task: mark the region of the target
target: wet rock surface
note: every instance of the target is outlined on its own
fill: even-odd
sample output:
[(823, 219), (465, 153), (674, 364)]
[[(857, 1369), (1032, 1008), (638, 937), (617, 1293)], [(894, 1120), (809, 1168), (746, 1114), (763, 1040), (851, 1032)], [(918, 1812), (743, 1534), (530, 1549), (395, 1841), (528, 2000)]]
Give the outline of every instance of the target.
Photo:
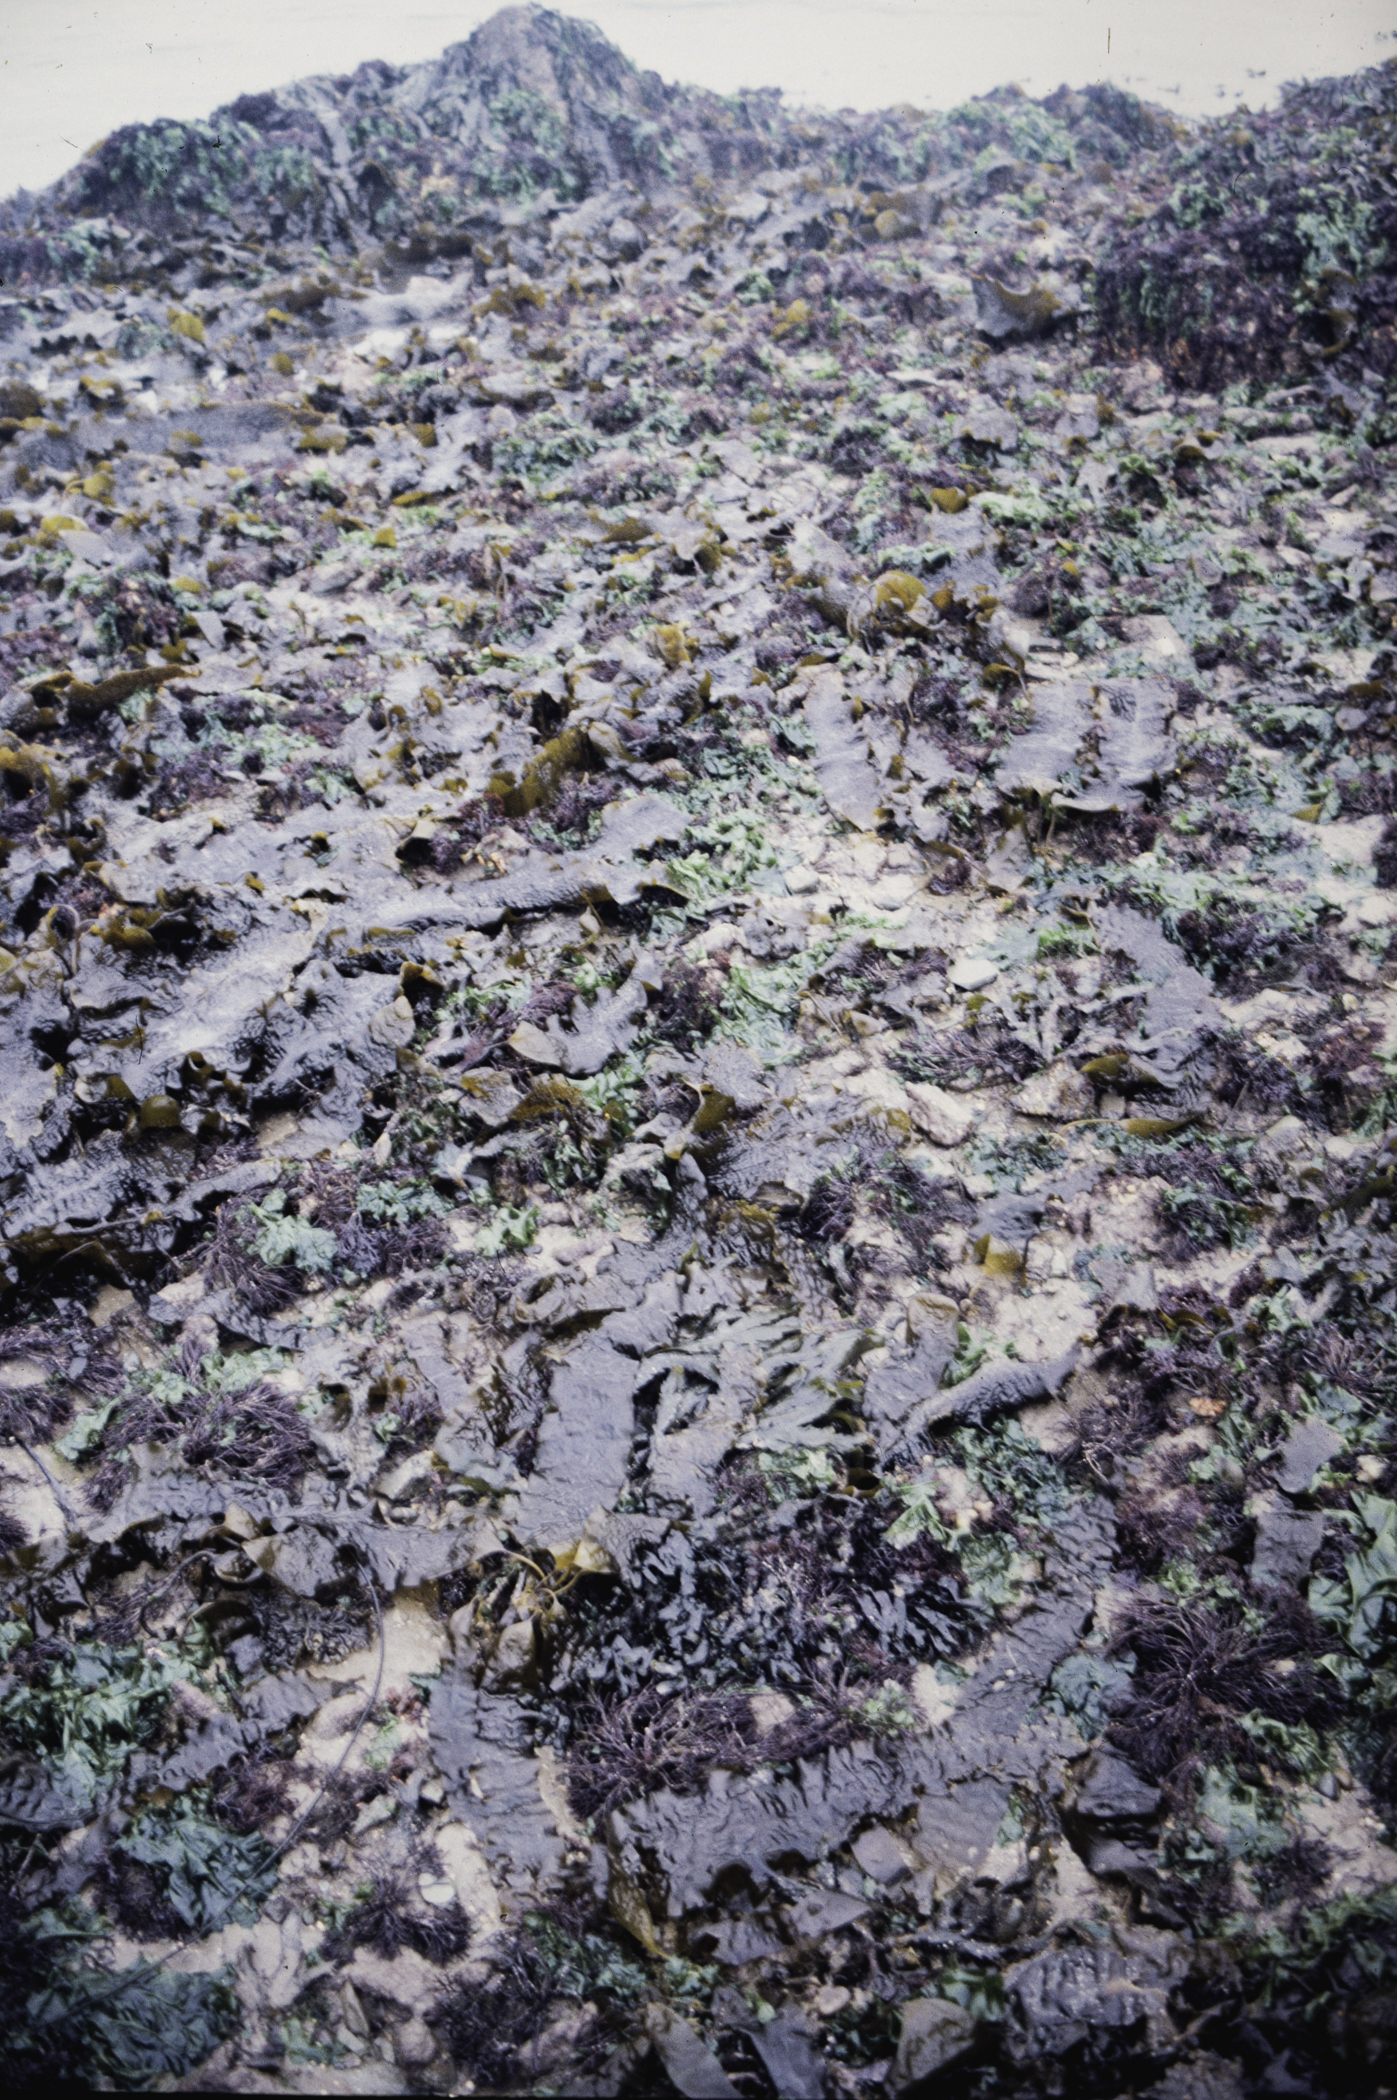
[(586, 25), (522, 8), (422, 67), (369, 66), (106, 140), (51, 192), (0, 207), (0, 1578), (0, 1915), (8, 2076), (212, 2090), (1015, 2096), (1371, 2095), (1389, 2091), (1397, 1965), (1397, 1376), (1392, 1359), (1397, 1041), (1392, 67), (1290, 93), (1276, 113), (1189, 128), (1113, 90), (993, 95), (948, 115), (792, 113), (767, 92), (723, 100), (644, 76)]

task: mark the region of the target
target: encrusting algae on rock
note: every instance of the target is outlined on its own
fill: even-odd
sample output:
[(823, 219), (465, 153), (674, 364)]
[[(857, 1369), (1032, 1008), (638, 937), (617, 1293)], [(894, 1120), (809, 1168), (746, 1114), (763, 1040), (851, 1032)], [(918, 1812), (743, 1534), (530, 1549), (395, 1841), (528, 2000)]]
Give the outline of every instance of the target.
[(1373, 2096), (1390, 2088), (1397, 1978), (1397, 1371), (1392, 1354), (1397, 945), (1392, 68), (1288, 91), (1277, 111), (1189, 127), (1114, 89), (986, 96), (951, 113), (790, 113), (774, 92), (720, 98), (639, 73), (587, 24), (521, 7), (422, 67), (373, 65), (108, 138), (49, 192), (0, 207), (0, 1026), (4, 1026), (0, 1777), (6, 2066), (12, 2079), (204, 2090), (1031, 2096)]

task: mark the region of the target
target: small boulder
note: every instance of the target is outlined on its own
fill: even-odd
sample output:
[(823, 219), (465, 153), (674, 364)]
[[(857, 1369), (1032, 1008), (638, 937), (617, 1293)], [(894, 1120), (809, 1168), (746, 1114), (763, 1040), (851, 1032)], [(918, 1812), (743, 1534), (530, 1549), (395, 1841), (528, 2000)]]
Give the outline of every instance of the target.
[(1060, 1060), (1023, 1083), (1012, 1096), (1014, 1106), (1022, 1114), (1049, 1119), (1067, 1121), (1090, 1114), (1094, 1106), (1094, 1092), (1090, 1080), (1065, 1060)]
[(966, 957), (954, 962), (947, 973), (947, 981), (953, 988), (969, 993), (982, 990), (995, 980), (999, 974), (999, 966), (984, 957)]
[(394, 2038), (394, 2047), (397, 2061), (406, 2068), (419, 2068), (431, 2062), (438, 2051), (436, 2039), (424, 2020), (414, 2015), (400, 2026)]
[(1182, 638), (1167, 616), (1148, 614), (1124, 618), (1121, 623), (1123, 639), (1141, 651), (1146, 658), (1157, 663), (1185, 662), (1190, 654)]
[(1006, 410), (990, 403), (973, 408), (964, 421), (962, 435), (973, 444), (1007, 451), (1016, 449), (1018, 442), (1018, 426), (1014, 417)]
[(899, 2096), (914, 2096), (930, 2089), (930, 2080), (967, 2053), (975, 2041), (976, 2024), (971, 2014), (953, 2002), (935, 1997), (909, 2001), (903, 2008), (901, 2031), (891, 2082), (892, 2091)]
[(1265, 1493), (1252, 1497), (1246, 1510), (1256, 1521), (1256, 1534), (1252, 1565), (1252, 1580), (1277, 1586), (1295, 1586), (1305, 1579), (1323, 1540), (1326, 1519), (1322, 1511), (1304, 1513), (1293, 1510), (1279, 1496)]
[(1125, 1760), (1107, 1750), (1097, 1750), (1085, 1768), (1076, 1803), (1077, 1814), (1094, 1822), (1108, 1824), (1148, 1821), (1159, 1811), (1162, 1798), (1160, 1789), (1141, 1780)]
[(875, 1825), (855, 1839), (851, 1849), (861, 1871), (872, 1880), (888, 1885), (905, 1878), (909, 1871), (908, 1863), (893, 1833), (881, 1826)]
[(930, 1083), (907, 1082), (906, 1092), (911, 1108), (912, 1119), (917, 1129), (934, 1143), (944, 1147), (958, 1147), (969, 1135), (975, 1123), (974, 1110), (968, 1102)]
[(1289, 1496), (1301, 1496), (1311, 1492), (1317, 1472), (1343, 1449), (1343, 1440), (1322, 1417), (1310, 1417), (1294, 1427), (1282, 1450), (1278, 1485)]
[(648, 2010), (647, 2025), (651, 2042), (671, 2083), (686, 2100), (737, 2100), (736, 2091), (717, 2058), (688, 2023), (666, 2006), (653, 2004)]

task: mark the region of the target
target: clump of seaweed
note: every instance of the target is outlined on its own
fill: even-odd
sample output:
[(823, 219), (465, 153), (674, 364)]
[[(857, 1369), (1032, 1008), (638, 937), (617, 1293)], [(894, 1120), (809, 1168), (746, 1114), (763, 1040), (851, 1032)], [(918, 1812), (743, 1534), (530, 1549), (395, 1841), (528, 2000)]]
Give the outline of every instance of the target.
[(269, 1380), (253, 1375), (245, 1381), (238, 1360), (214, 1357), (189, 1366), (186, 1375), (172, 1372), (132, 1380), (126, 1396), (92, 1432), (87, 1448), (105, 1455), (92, 1489), (99, 1505), (109, 1507), (125, 1483), (128, 1471), (126, 1455), (134, 1444), (176, 1447), (187, 1465), (208, 1469), (225, 1479), (254, 1478), (287, 1492), (298, 1489), (315, 1452), (308, 1422), (291, 1395)]
[(1258, 1222), (1252, 1177), (1218, 1149), (1200, 1144), (1184, 1144), (1169, 1148), (1166, 1161), (1169, 1184), (1157, 1197), (1158, 1209), (1168, 1245), (1178, 1259), (1218, 1245), (1236, 1249), (1247, 1245), (1256, 1235)]
[[(484, 2090), (507, 2088), (546, 2071), (580, 2077), (595, 2072), (622, 2025), (624, 2014), (645, 1993), (649, 1977), (611, 1919), (593, 1903), (562, 1897), (525, 1915), (522, 1923), (493, 1957), (487, 1982), (460, 1986), (434, 2016), (434, 2023), (456, 2064)], [(539, 2049), (552, 2013), (576, 2006), (577, 2014), (568, 2022), (563, 2061), (542, 2065)]]
[(481, 846), (493, 830), (505, 821), (504, 805), (496, 794), (488, 794), (461, 804), (452, 817), (438, 826), (427, 850), (427, 856), (433, 868), (443, 875), (464, 864)]
[(1336, 1690), (1316, 1673), (1313, 1660), (1329, 1647), (1328, 1635), (1297, 1594), (1270, 1591), (1260, 1612), (1235, 1582), (1215, 1580), (1210, 1594), (1190, 1601), (1166, 1598), (1132, 1607), (1114, 1637), (1112, 1651), (1133, 1653), (1136, 1665), (1126, 1706), (1112, 1723), (1111, 1735), (1141, 1772), (1168, 1787), (1177, 1799), (1185, 1799), (1196, 1775), (1208, 1766), (1251, 1757), (1253, 1742), (1239, 1723), (1243, 1714), (1260, 1714), (1285, 1723), (1332, 1721), (1340, 1704)]
[(647, 1017), (648, 1030), (657, 1042), (669, 1043), (688, 1055), (709, 1037), (719, 1018), (721, 986), (715, 971), (681, 960), (666, 970), (660, 992)]
[(920, 1029), (894, 1052), (893, 1067), (905, 1078), (929, 1082), (963, 1092), (993, 1082), (1022, 1081), (1041, 1066), (1041, 1053), (1013, 1030), (1002, 1015), (987, 1010), (959, 1027), (937, 1031)]
[(368, 1946), (389, 1961), (406, 1948), (439, 1965), (455, 1960), (471, 1946), (472, 1924), (457, 1902), (443, 1908), (427, 1907), (414, 1898), (407, 1878), (401, 1874), (377, 1875), (368, 1894), (346, 1916), (327, 1942), (327, 1954), (331, 1960), (345, 1960), (357, 1946)]

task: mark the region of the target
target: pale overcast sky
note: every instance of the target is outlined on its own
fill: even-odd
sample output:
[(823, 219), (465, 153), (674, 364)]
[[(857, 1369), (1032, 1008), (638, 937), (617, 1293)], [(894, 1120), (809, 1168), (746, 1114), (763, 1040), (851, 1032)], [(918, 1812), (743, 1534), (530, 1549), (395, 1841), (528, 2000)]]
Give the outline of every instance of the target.
[[(561, 9), (594, 20), (633, 60), (666, 76), (728, 92), (740, 86), (777, 85), (800, 102), (869, 108), (901, 101), (939, 109), (1013, 79), (1033, 94), (1107, 78), (1190, 115), (1228, 110), (1242, 100), (1259, 107), (1285, 80), (1350, 71), (1397, 54), (1391, 0), (1063, 0), (642, 0), (597, 0), (597, 4)], [(0, 0), (0, 195), (50, 183), (96, 140), (123, 123), (162, 116), (197, 118), (242, 92), (275, 86), (306, 73), (347, 71), (370, 57), (403, 62), (433, 57), (495, 11), (491, 5), (442, 5), (423, 0), (51, 0)]]

